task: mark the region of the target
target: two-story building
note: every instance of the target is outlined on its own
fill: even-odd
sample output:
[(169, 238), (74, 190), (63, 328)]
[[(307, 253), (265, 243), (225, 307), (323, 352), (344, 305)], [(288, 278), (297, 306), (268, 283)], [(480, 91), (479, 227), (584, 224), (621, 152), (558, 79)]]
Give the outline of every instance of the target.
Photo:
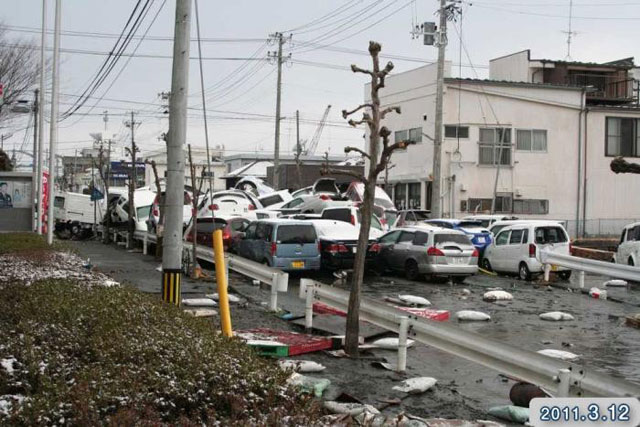
[[(495, 212), (527, 218), (550, 218), (567, 221), (570, 234), (618, 234), (624, 224), (640, 218), (640, 177), (631, 175), (615, 175), (608, 167), (614, 156), (623, 156), (631, 161), (640, 156), (640, 108), (638, 104), (638, 74), (632, 58), (601, 64), (531, 59), (528, 50), (492, 60), (490, 64), (490, 78), (486, 80), (446, 78), (444, 92), (441, 201), (444, 217), (458, 217), (489, 211), (495, 194)], [(430, 208), (435, 110), (436, 64), (388, 76), (385, 87), (380, 93), (383, 106), (400, 105), (402, 115), (389, 114), (383, 123), (394, 132), (394, 139), (413, 139), (418, 143), (393, 155), (388, 175), (397, 208)], [(445, 75), (449, 75), (451, 64), (446, 64)], [(368, 84), (365, 89), (365, 99), (370, 91)]]

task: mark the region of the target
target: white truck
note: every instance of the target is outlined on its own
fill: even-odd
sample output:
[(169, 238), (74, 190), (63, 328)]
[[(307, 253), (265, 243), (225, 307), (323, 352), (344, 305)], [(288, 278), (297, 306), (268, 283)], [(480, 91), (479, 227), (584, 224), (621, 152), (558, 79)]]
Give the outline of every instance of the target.
[(54, 209), (55, 231), (58, 236), (62, 238), (75, 238), (86, 237), (92, 233), (93, 225), (101, 222), (105, 209), (105, 204), (104, 199), (95, 202), (91, 200), (91, 196), (87, 194), (68, 192), (56, 193), (54, 201)]

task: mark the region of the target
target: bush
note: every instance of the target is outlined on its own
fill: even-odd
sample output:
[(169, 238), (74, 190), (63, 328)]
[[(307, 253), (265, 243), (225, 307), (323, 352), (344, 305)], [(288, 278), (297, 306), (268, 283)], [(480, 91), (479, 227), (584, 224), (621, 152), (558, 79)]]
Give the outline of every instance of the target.
[(20, 253), (38, 251), (50, 251), (53, 249), (61, 249), (70, 250), (67, 246), (60, 242), (54, 241), (53, 247), (49, 246), (46, 241), (46, 237), (30, 232), (16, 232), (14, 233), (0, 233), (0, 254), (11, 253), (17, 254)]
[(0, 367), (0, 404), (4, 395), (24, 396), (22, 401), (13, 403), (9, 414), (3, 416), (0, 405), (0, 423), (24, 425), (63, 424), (83, 425), (110, 424), (122, 425), (141, 424), (155, 425), (164, 423), (189, 425), (219, 423), (226, 424), (262, 424), (311, 423), (316, 412), (311, 402), (301, 398), (285, 384), (287, 375), (271, 361), (260, 358), (241, 341), (220, 336), (211, 321), (189, 316), (176, 307), (160, 302), (157, 296), (149, 296), (127, 287), (88, 287), (69, 281), (46, 281), (27, 286), (16, 284), (0, 285), (0, 329), (5, 337), (0, 344), (0, 360), (13, 366), (13, 374)]

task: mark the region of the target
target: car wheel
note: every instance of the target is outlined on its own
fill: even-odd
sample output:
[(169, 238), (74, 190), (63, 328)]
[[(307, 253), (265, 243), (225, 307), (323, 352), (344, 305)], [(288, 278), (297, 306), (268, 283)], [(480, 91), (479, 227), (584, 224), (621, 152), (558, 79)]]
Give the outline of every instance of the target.
[(489, 260), (486, 258), (484, 258), (481, 263), (482, 268), (487, 271), (491, 272), (493, 271)]
[(414, 260), (408, 260), (405, 265), (406, 278), (413, 281), (419, 280), (420, 276), (418, 265)]
[(452, 276), (451, 278), (452, 282), (456, 284), (461, 284), (465, 282), (466, 276)]
[(568, 270), (570, 271), (562, 271), (558, 273), (558, 275), (563, 281), (567, 281), (570, 279), (572, 272), (572, 271)]
[(523, 261), (519, 266), (519, 279), (527, 281), (531, 281), (532, 277), (532, 276), (528, 267)]
[(632, 257), (629, 257), (628, 264), (630, 266), (635, 266), (634, 262)]

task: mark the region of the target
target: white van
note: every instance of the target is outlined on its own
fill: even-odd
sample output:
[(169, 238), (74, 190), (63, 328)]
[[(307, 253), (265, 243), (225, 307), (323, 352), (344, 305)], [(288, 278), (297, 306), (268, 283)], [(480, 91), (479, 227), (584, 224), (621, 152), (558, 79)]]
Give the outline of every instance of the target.
[(618, 246), (617, 251), (614, 257), (617, 264), (624, 264), (632, 266), (640, 266), (640, 222), (636, 222), (628, 225), (623, 229), (620, 242)]
[[(157, 194), (146, 187), (144, 188), (136, 189), (134, 192), (134, 218), (136, 231), (147, 231), (147, 226), (146, 222), (151, 212), (151, 206)], [(111, 213), (111, 221), (115, 224), (128, 222), (129, 212), (129, 205), (128, 194), (119, 196)]]
[(550, 222), (559, 224), (566, 229), (566, 221), (558, 220), (553, 220), (523, 219), (512, 219), (508, 220), (501, 220), (495, 221), (489, 228), (489, 230), (495, 238), (499, 231), (508, 226), (513, 225), (519, 224), (538, 223), (544, 224)]
[(513, 216), (501, 215), (496, 214), (492, 215), (487, 214), (485, 215), (474, 215), (468, 216), (463, 218), (463, 220), (468, 220), (477, 221), (481, 222), (483, 228), (488, 228), (498, 221), (506, 221), (517, 220), (517, 218)]
[[(543, 272), (543, 265), (540, 261), (540, 251), (549, 250), (566, 255), (570, 255), (570, 243), (568, 234), (563, 226), (553, 221), (538, 221), (527, 223), (514, 224), (502, 228), (495, 237), (494, 241), (486, 248), (481, 265), (484, 269), (501, 273), (517, 273), (522, 280), (531, 280), (533, 276)], [(564, 280), (569, 280), (572, 271), (556, 266), (552, 266), (552, 271), (557, 272), (560, 278)]]

